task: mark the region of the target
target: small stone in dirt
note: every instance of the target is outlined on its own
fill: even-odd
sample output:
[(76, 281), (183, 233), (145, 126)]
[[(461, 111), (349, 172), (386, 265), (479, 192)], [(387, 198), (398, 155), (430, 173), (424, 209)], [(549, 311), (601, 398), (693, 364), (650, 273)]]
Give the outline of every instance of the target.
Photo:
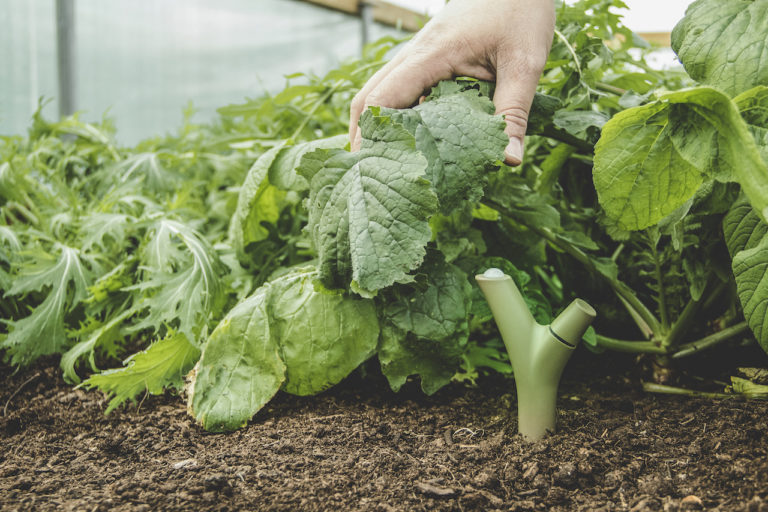
[(183, 469), (193, 467), (197, 465), (196, 461), (197, 460), (189, 458), (191, 459), (185, 459), (181, 461), (174, 463), (172, 467), (177, 470), (179, 469)]
[(680, 506), (680, 510), (700, 510), (704, 508), (702, 500), (698, 497), (694, 495), (689, 495), (682, 499)]
[(456, 491), (453, 489), (445, 487), (440, 487), (429, 483), (423, 482), (416, 482), (415, 486), (418, 490), (424, 494), (429, 495), (440, 497), (450, 497), (455, 495)]
[(577, 470), (574, 464), (570, 463), (563, 463), (554, 474), (554, 483), (562, 487), (570, 488), (576, 484), (576, 472)]

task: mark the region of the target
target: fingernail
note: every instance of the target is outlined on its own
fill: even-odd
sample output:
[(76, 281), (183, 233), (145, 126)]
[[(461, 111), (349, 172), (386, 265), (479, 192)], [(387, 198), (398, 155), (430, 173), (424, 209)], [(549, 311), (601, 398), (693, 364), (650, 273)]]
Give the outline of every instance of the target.
[(518, 165), (522, 162), (522, 158), (523, 152), (522, 143), (520, 139), (516, 137), (511, 137), (509, 142), (505, 149), (505, 160), (511, 165)]

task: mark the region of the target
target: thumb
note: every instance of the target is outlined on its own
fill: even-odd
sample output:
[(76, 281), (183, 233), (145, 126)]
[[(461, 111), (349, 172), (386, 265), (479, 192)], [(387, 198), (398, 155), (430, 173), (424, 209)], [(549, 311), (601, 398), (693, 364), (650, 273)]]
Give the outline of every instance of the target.
[(523, 146), (529, 112), (541, 71), (525, 69), (508, 64), (497, 71), (497, 82), (493, 100), (497, 114), (502, 114), (507, 125), (505, 131), (511, 140), (505, 149), (505, 162), (509, 165), (519, 165), (523, 157)]

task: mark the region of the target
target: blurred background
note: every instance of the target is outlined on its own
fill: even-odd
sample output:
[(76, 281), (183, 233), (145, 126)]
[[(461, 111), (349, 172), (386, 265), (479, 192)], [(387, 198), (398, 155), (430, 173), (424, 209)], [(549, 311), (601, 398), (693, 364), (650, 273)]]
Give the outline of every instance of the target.
[[(109, 0), (0, 0), (0, 135), (24, 134), (42, 97), (47, 102), (43, 112), (48, 118), (81, 110), (84, 119), (97, 119), (106, 114), (116, 122), (119, 142), (130, 145), (146, 137), (173, 131), (181, 124), (183, 108), (193, 103), (198, 122), (213, 118), (217, 107), (284, 88), (287, 75), (300, 72), (321, 74), (337, 65), (341, 60), (358, 55), (364, 43), (386, 35), (401, 37), (419, 28), (446, 3), (442, 0), (308, 0)], [(661, 47), (669, 46), (669, 33), (683, 14), (690, 0), (626, 0), (625, 25)], [(660, 50), (651, 62), (661, 67), (677, 65), (674, 55), (669, 48)]]

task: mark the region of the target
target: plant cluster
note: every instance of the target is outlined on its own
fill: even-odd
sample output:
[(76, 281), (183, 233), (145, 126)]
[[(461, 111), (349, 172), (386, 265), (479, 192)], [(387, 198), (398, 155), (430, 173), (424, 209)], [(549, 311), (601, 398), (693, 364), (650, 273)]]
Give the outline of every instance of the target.
[[(453, 379), (473, 381), (480, 371), (512, 371), (472, 275), (493, 266), (514, 277), (536, 319), (543, 323), (576, 293), (594, 303), (601, 314), (596, 328), (585, 335), (587, 347), (654, 354), (660, 365), (750, 332), (768, 351), (768, 66), (760, 62), (767, 27), (768, 2), (696, 0), (673, 32), (673, 45), (687, 72), (654, 70), (644, 62), (648, 46), (627, 29), (612, 9), (624, 6), (620, 0), (583, 0), (572, 6), (559, 5), (555, 41), (530, 114), (525, 162), (517, 169), (503, 165), (504, 121), (494, 114), (491, 85), (467, 78), (439, 83), (421, 104), (408, 109), (371, 108), (361, 116), (362, 149), (352, 154), (346, 148), (348, 102), (397, 42), (386, 39), (367, 49), (363, 59), (346, 63), (323, 77), (296, 75), (281, 93), (222, 108), (218, 121), (198, 126), (188, 118), (179, 134), (146, 141), (133, 148), (117, 147), (108, 122), (88, 124), (74, 117), (51, 123), (36, 115), (28, 137), (5, 137), (0, 145), (0, 302), (5, 325), (0, 344), (13, 365), (26, 365), (45, 355), (60, 354), (65, 379), (79, 383), (78, 366), (87, 361), (93, 373), (83, 384), (113, 395), (108, 410), (141, 394), (180, 386), (186, 373), (189, 411), (209, 431), (242, 427), (279, 390), (306, 396), (327, 389), (374, 356), (395, 391), (416, 374), (424, 391), (431, 394)], [(99, 366), (129, 354), (120, 368), (101, 371)], [(631, 323), (638, 327), (637, 339), (626, 339)]]

